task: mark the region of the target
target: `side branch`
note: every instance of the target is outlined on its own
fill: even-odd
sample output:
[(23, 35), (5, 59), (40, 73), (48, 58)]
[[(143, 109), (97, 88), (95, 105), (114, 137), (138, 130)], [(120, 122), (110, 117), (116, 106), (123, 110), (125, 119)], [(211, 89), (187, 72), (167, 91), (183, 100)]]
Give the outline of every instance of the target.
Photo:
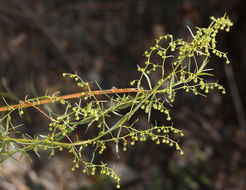
[(20, 101), (20, 103), (15, 105), (10, 106), (0, 107), (0, 112), (2, 112), (14, 109), (20, 108), (25, 108), (29, 107), (38, 106), (44, 104), (53, 103), (53, 101), (57, 101), (69, 99), (80, 98), (84, 96), (87, 96), (91, 94), (96, 95), (110, 94), (125, 93), (130, 93), (145, 92), (149, 92), (149, 90), (140, 90), (133, 88), (125, 88), (121, 89), (114, 88), (107, 90), (102, 90), (94, 91), (88, 92), (90, 91), (85, 92), (70, 94), (62, 96), (54, 97), (49, 98), (37, 101), (31, 102), (24, 102)]

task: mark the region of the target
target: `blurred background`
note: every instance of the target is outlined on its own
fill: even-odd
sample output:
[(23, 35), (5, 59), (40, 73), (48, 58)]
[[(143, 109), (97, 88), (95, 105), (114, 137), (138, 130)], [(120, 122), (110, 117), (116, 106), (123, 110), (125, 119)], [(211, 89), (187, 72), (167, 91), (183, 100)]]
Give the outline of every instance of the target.
[[(246, 55), (246, 28), (245, 15), (246, 1), (240, 0), (133, 0), (35, 0), (0, 0), (0, 95), (6, 98), (9, 103), (16, 103), (21, 99), (44, 95), (47, 89), (50, 94), (60, 91), (61, 95), (80, 91), (80, 89), (70, 81), (62, 78), (61, 73), (75, 71), (87, 81), (96, 80), (104, 90), (115, 86), (119, 88), (129, 87), (129, 82), (137, 77), (136, 64), (141, 65), (144, 61), (143, 52), (154, 43), (154, 39), (164, 34), (171, 33), (177, 38), (189, 39), (187, 25), (194, 30), (195, 26), (206, 27), (210, 22), (209, 16), (222, 17), (226, 12), (234, 23), (230, 33), (220, 32), (218, 38), (218, 49), (228, 53), (231, 64), (227, 65), (220, 60), (212, 57), (210, 66), (214, 68), (221, 84), (228, 90), (224, 96), (216, 90), (210, 93), (207, 98), (190, 95), (184, 95), (177, 97), (174, 107), (171, 111), (172, 117), (175, 127), (183, 130), (185, 135), (180, 142), (185, 154), (181, 157), (176, 151), (165, 145), (156, 145), (150, 142), (138, 144), (121, 155), (119, 161), (109, 150), (104, 159), (112, 165), (121, 176), (121, 188), (127, 190), (232, 190), (246, 190), (246, 130), (245, 117), (246, 91), (245, 87)], [(0, 189), (7, 190), (64, 190), (115, 189), (115, 185), (109, 178), (102, 176), (88, 177), (79, 170), (71, 173), (71, 158), (64, 154), (59, 154), (49, 160), (47, 155), (37, 158), (33, 156), (33, 163), (23, 158), (21, 162), (11, 160), (4, 165), (3, 175), (0, 179)], [(28, 116), (25, 121), (27, 130), (35, 133), (41, 131), (48, 123), (34, 110), (28, 110)], [(146, 116), (139, 114), (140, 122), (146, 120)], [(4, 106), (4, 102), (0, 99), (0, 105)]]

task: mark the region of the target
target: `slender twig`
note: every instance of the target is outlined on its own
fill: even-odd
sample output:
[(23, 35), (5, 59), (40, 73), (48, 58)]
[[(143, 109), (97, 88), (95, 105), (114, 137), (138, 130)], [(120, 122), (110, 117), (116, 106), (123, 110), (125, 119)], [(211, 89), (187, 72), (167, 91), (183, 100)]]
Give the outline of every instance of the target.
[[(33, 107), (43, 114), (43, 115), (53, 122), (54, 120), (49, 116), (42, 110), (34, 105)], [(65, 135), (67, 139), (68, 139), (71, 144), (74, 142), (69, 138), (69, 136), (67, 134)], [(59, 129), (63, 132), (63, 131), (60, 126), (61, 125), (57, 125)], [(77, 152), (79, 151), (75, 148), (77, 147), (74, 147)]]
[[(38, 106), (43, 104), (47, 104), (52, 102), (55, 100), (64, 100), (69, 99), (80, 98), (84, 96), (88, 96), (89, 94), (88, 90), (87, 92), (83, 92), (71, 94), (66, 95), (57, 97), (53, 97), (37, 101), (31, 102), (22, 102), (18, 104), (10, 106), (0, 107), (0, 112), (7, 111), (10, 109), (23, 108)], [(149, 92), (149, 90), (140, 90), (133, 88), (122, 88), (124, 89), (111, 88), (113, 89), (105, 90), (91, 91), (92, 94), (95, 95), (111, 94), (124, 93), (130, 93), (145, 92)]]
[(41, 113), (47, 118), (53, 122), (53, 119), (49, 116), (43, 111), (39, 108), (34, 105), (31, 107), (33, 107), (39, 111)]
[(242, 102), (240, 95), (235, 78), (233, 70), (231, 65), (226, 65), (228, 66), (224, 66), (226, 75), (228, 82), (230, 90), (231, 96), (232, 94), (232, 99), (236, 113), (237, 117), (237, 119), (241, 128), (245, 131), (246, 131), (246, 123), (245, 114)]

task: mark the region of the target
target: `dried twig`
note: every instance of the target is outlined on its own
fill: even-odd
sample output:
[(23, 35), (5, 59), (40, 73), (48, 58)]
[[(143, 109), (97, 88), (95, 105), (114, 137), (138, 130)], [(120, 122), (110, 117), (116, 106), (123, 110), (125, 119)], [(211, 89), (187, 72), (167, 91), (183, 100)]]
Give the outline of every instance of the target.
[[(30, 102), (25, 102), (21, 101), (21, 103), (14, 105), (10, 106), (0, 107), (0, 112), (6, 111), (10, 109), (23, 108), (31, 107), (50, 103), (55, 100), (64, 100), (69, 99), (80, 98), (84, 96), (88, 96), (89, 94), (88, 90), (87, 92), (83, 92), (71, 94), (66, 95), (57, 97), (53, 97), (38, 101), (29, 103)], [(105, 90), (91, 91), (92, 94), (95, 95), (111, 94), (124, 93), (128, 93), (145, 92), (149, 92), (149, 90), (139, 90), (132, 88), (126, 88), (122, 89), (112, 88), (113, 89)]]

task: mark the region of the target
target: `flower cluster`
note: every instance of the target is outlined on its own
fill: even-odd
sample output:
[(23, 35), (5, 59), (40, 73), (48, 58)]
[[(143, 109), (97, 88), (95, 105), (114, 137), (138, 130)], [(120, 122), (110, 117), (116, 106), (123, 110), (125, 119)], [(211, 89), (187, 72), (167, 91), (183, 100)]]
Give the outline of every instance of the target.
[[(233, 24), (229, 19), (227, 15), (225, 15), (221, 18), (215, 19), (214, 17), (210, 17), (212, 21), (208, 28), (198, 28), (194, 35), (191, 29), (188, 28), (193, 38), (192, 42), (187, 42), (182, 39), (174, 40), (174, 37), (170, 34), (165, 35), (158, 38), (155, 45), (151, 47), (149, 51), (145, 51), (144, 55), (147, 58), (143, 67), (138, 66), (138, 71), (142, 73), (139, 78), (132, 81), (130, 84), (133, 85), (137, 82), (137, 88), (140, 89), (144, 87), (144, 78), (147, 82), (150, 90), (155, 90), (155, 93), (164, 93), (164, 99), (166, 104), (171, 106), (171, 103), (174, 102), (176, 93), (183, 88), (187, 93), (192, 92), (196, 95), (201, 95), (205, 96), (210, 90), (217, 88), (222, 91), (222, 95), (226, 93), (224, 87), (216, 82), (212, 83), (207, 81), (207, 77), (211, 77), (215, 76), (209, 72), (213, 69), (206, 68), (207, 65), (212, 52), (214, 54), (220, 58), (226, 58), (226, 63), (230, 63), (226, 53), (216, 49), (216, 36), (219, 30), (224, 30), (228, 32)], [(158, 70), (162, 72), (157, 72), (155, 74), (161, 73), (161, 80), (152, 88), (150, 72), (154, 72)], [(162, 58), (162, 62), (158, 64), (154, 63), (151, 59), (155, 53)], [(169, 44), (165, 47), (161, 45), (163, 40), (169, 40)], [(198, 58), (203, 60), (200, 65), (198, 62)], [(146, 107), (145, 111), (149, 112), (149, 107)], [(168, 58), (172, 58), (172, 61), (167, 61)], [(165, 66), (171, 64), (171, 66)], [(174, 55), (178, 54), (178, 56)]]
[[(112, 89), (103, 91), (98, 84), (99, 92), (105, 92), (105, 96), (99, 98), (91, 88), (91, 83), (85, 81), (76, 74), (64, 73), (63, 76), (71, 78), (75, 81), (77, 86), (81, 87), (81, 92), (76, 96), (80, 100), (77, 102), (68, 101), (64, 96), (57, 97), (56, 93), (50, 96), (45, 93), (45, 96), (31, 99), (26, 98), (17, 105), (9, 106), (6, 101), (8, 113), (0, 119), (0, 164), (17, 152), (20, 152), (27, 155), (28, 151), (33, 150), (39, 157), (39, 149), (50, 151), (50, 157), (55, 155), (56, 150), (62, 151), (67, 150), (73, 157), (73, 166), (70, 170), (74, 171), (82, 166), (82, 172), (91, 175), (95, 175), (96, 173), (108, 175), (117, 183), (116, 187), (120, 189), (120, 179), (113, 169), (101, 162), (98, 164), (94, 159), (96, 154), (100, 159), (107, 148), (112, 148), (109, 144), (114, 144), (116, 153), (119, 158), (119, 150), (126, 151), (129, 146), (134, 146), (137, 142), (152, 141), (158, 145), (162, 143), (166, 144), (176, 149), (182, 156), (183, 152), (179, 144), (179, 137), (184, 135), (182, 131), (173, 127), (170, 110), (175, 99), (176, 94), (180, 92), (187, 93), (191, 92), (197, 95), (201, 95), (205, 96), (211, 90), (216, 88), (222, 91), (222, 95), (226, 93), (224, 87), (216, 82), (208, 82), (208, 77), (212, 78), (215, 76), (210, 73), (211, 68), (206, 68), (208, 62), (211, 54), (226, 59), (226, 63), (229, 63), (227, 54), (216, 49), (216, 36), (219, 30), (224, 30), (229, 31), (232, 23), (225, 14), (224, 17), (216, 19), (211, 17), (212, 23), (206, 28), (197, 28), (195, 34), (189, 29), (193, 40), (189, 42), (179, 39), (175, 40), (173, 36), (169, 34), (162, 36), (156, 40), (156, 44), (144, 53), (146, 60), (143, 66), (138, 66), (137, 69), (140, 73), (139, 78), (132, 81), (130, 84), (136, 88), (129, 88), (122, 96), (115, 92), (115, 96), (109, 96), (106, 92), (114, 93)], [(34, 137), (22, 134), (22, 138), (14, 138), (9, 134), (17, 133), (18, 128), (11, 123), (11, 115), (16, 109), (21, 117), (24, 114), (23, 107), (33, 107), (51, 121), (44, 136), (39, 134)], [(168, 125), (156, 125), (143, 130), (138, 128), (136, 122), (132, 123), (130, 119), (135, 113), (142, 109), (148, 117), (148, 123), (152, 122), (151, 119), (152, 110), (164, 114), (163, 119), (167, 120)], [(37, 107), (41, 104), (50, 103), (60, 103), (59, 110), (55, 111), (48, 110), (44, 111)], [(159, 78), (157, 82), (151, 79), (153, 72)], [(13, 146), (17, 148), (12, 151), (8, 152), (8, 146)], [(162, 60), (157, 63), (152, 60), (154, 56)], [(81, 130), (82, 137), (76, 135), (75, 130)], [(109, 121), (109, 117), (115, 117), (115, 123)], [(94, 129), (93, 133), (87, 133), (89, 129)], [(168, 42), (167, 46), (163, 46), (164, 42)]]
[(148, 140), (149, 139), (150, 139), (156, 143), (158, 145), (161, 143), (163, 143), (167, 144), (171, 147), (175, 146), (176, 150), (180, 151), (181, 156), (183, 153), (183, 152), (179, 145), (177, 141), (173, 140), (171, 137), (171, 133), (176, 134), (180, 134), (178, 135), (182, 136), (184, 135), (182, 131), (173, 127), (174, 126), (156, 126), (152, 128), (144, 130), (139, 130), (135, 128), (133, 128), (129, 126), (122, 126), (122, 128), (125, 128), (130, 131), (130, 133), (120, 138), (123, 140), (123, 149), (121, 150), (125, 151), (127, 150), (128, 138), (130, 138), (130, 145), (134, 146), (137, 141), (143, 142)]

